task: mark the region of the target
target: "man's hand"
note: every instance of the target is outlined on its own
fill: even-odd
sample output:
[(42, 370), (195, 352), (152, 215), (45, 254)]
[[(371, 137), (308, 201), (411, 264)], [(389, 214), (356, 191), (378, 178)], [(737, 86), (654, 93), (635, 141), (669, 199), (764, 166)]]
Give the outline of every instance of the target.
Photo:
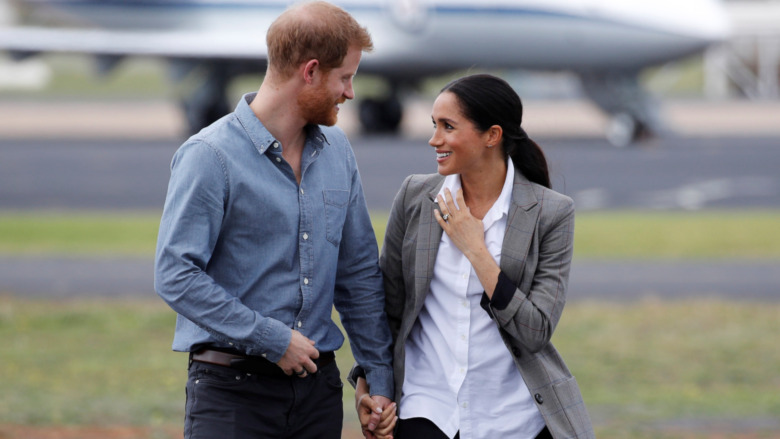
[(309, 339), (299, 332), (291, 329), (292, 335), (289, 346), (280, 360), (276, 364), (288, 375), (294, 374), (301, 377), (305, 377), (309, 373), (313, 374), (317, 371), (317, 367), (313, 360), (319, 358), (319, 351), (314, 346), (315, 342)]
[(368, 392), (368, 387), (364, 378), (359, 378), (357, 382), (356, 395), (356, 408), (364, 437), (367, 439), (392, 439), (392, 434), (397, 420), (396, 411), (396, 405), (390, 399), (380, 395), (370, 396)]

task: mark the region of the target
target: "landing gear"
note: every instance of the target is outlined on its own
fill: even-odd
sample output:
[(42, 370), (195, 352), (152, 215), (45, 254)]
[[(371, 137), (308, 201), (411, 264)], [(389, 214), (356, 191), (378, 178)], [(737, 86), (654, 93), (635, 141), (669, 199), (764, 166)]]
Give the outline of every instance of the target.
[(230, 77), (225, 66), (217, 64), (206, 67), (203, 76), (192, 91), (184, 94), (181, 100), (181, 105), (186, 118), (189, 134), (194, 134), (230, 112), (232, 109), (227, 101), (225, 93)]
[(214, 122), (231, 111), (230, 107), (224, 99), (211, 100), (205, 101), (199, 101), (196, 99), (192, 99), (181, 102), (187, 121), (188, 129), (190, 134), (194, 134), (198, 132), (203, 128)]
[(402, 115), (402, 107), (397, 97), (393, 96), (385, 99), (378, 99), (368, 98), (360, 102), (359, 107), (359, 119), (364, 132), (368, 134), (391, 133), (397, 132), (400, 126)]
[(612, 145), (619, 148), (623, 148), (632, 145), (637, 141), (645, 137), (649, 137), (650, 133), (646, 126), (628, 113), (621, 112), (613, 115), (610, 120), (605, 133), (607, 141)]
[(611, 72), (605, 73), (591, 72), (587, 74), (583, 73), (579, 74), (585, 94), (611, 118), (605, 132), (606, 140), (615, 147), (623, 148), (634, 144), (639, 141), (660, 134), (664, 131), (658, 115), (657, 106), (653, 99), (643, 90), (638, 81), (638, 72)]

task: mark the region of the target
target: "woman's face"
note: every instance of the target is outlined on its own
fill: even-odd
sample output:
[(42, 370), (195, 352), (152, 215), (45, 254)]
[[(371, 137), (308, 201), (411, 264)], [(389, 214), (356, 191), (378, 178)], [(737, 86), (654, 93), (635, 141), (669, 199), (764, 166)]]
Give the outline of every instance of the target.
[(433, 135), (429, 141), (430, 145), (435, 148), (439, 174), (444, 175), (477, 173), (488, 170), (488, 155), (487, 140), (488, 134), (478, 131), (473, 123), (462, 114), (458, 99), (455, 94), (445, 91), (438, 96), (433, 105), (432, 116), (434, 131)]

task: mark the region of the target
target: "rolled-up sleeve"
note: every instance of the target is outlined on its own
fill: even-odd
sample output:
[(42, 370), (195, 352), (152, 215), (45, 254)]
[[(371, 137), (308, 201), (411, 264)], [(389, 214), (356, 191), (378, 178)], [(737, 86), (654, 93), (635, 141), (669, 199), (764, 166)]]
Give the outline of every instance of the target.
[(159, 230), (155, 261), (155, 290), (181, 318), (185, 318), (221, 342), (251, 354), (264, 356), (274, 362), (279, 360), (288, 347), (291, 336), (290, 330), (282, 322), (263, 316), (243, 304), (240, 300), (214, 281), (207, 270), (219, 236), (229, 189), (229, 177), (219, 152), (204, 142), (190, 142), (184, 144), (174, 156), (171, 166), (171, 176)]

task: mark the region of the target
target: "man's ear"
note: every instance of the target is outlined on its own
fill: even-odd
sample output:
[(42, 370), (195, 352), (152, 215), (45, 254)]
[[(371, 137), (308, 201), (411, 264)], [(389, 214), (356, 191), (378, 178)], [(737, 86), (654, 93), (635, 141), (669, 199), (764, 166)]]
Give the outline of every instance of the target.
[(302, 71), (302, 75), (303, 79), (306, 84), (312, 84), (316, 76), (319, 72), (320, 65), (318, 59), (312, 59), (303, 64)]

